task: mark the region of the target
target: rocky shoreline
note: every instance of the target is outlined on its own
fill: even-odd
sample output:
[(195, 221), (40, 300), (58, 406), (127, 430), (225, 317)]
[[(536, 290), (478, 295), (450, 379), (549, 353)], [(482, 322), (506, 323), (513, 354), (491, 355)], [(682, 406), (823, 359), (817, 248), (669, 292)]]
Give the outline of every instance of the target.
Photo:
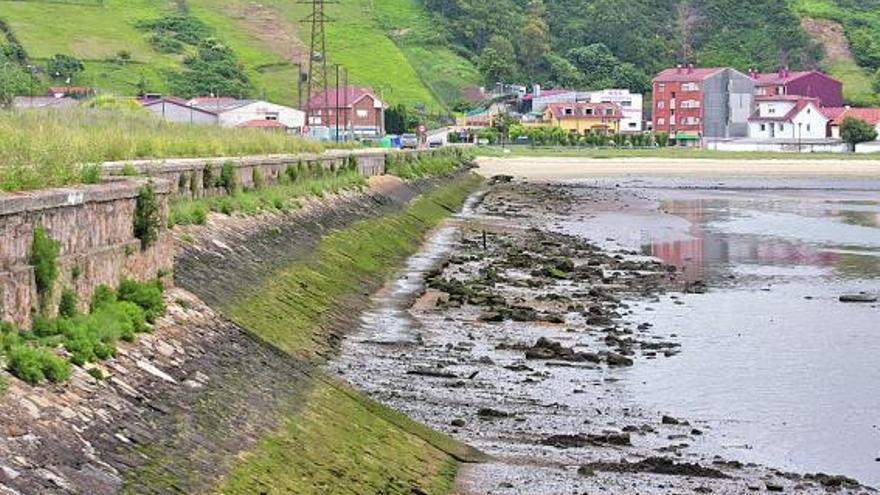
[(597, 190), (591, 201), (573, 201), (564, 186), (514, 182), (508, 177), (495, 178), (476, 213), (453, 220), (459, 235), (445, 256), (438, 256), (434, 267), (406, 277), (422, 277), (425, 283), (408, 299), (380, 299), (381, 304), (399, 305), (413, 320), (405, 333), (396, 328), (392, 340), (381, 321), (369, 323), (343, 346), (342, 357), (333, 363), (332, 369), (373, 397), (494, 456), (493, 462), (465, 466), (457, 479), (460, 494), (665, 493), (872, 493), (876, 491), (844, 476), (789, 473), (763, 466), (743, 463), (691, 447), (700, 444), (709, 425), (698, 418), (676, 418), (634, 406), (620, 382), (629, 368), (648, 360), (672, 358), (681, 349), (675, 335), (657, 335), (649, 321), (632, 321), (632, 307), (668, 298), (677, 302), (681, 291), (707, 291), (706, 285), (680, 281), (677, 269), (627, 251), (606, 251), (579, 238), (557, 232), (553, 225), (565, 216), (589, 214), (590, 203), (608, 203), (608, 192)]

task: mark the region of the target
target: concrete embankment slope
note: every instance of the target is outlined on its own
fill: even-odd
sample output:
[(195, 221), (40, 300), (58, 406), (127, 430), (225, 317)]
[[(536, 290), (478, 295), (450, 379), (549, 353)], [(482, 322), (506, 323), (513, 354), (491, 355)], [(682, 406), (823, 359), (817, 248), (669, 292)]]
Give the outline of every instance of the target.
[(207, 226), (177, 232), (175, 288), (169, 294), (169, 311), (152, 334), (122, 346), (118, 357), (108, 364), (113, 376), (106, 382), (99, 382), (77, 367), (71, 382), (64, 386), (35, 388), (14, 382), (0, 404), (0, 494), (11, 493), (280, 493), (319, 494), (338, 493), (437, 494), (449, 492), (459, 463), (481, 460), (480, 453), (382, 406), (323, 374), (318, 367), (340, 338), (356, 324), (357, 314), (369, 303), (369, 297), (419, 244), (425, 233), (458, 208), (482, 180), (464, 172), (453, 177), (406, 183), (391, 177), (374, 178), (370, 190), (307, 203), (302, 210), (249, 217), (212, 216)]

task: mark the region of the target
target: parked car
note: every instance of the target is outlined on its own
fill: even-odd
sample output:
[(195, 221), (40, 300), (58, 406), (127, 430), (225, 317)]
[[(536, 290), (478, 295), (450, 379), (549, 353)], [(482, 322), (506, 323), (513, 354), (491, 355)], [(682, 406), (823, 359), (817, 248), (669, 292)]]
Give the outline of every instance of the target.
[(401, 136), (401, 149), (417, 149), (419, 146), (419, 140), (416, 134), (407, 133)]

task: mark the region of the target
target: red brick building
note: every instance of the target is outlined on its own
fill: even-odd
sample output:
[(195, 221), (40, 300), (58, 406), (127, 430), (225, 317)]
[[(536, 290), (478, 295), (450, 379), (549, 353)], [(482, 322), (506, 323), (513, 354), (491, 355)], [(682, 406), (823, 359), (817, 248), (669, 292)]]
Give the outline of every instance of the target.
[(843, 103), (843, 86), (841, 82), (828, 75), (818, 71), (790, 71), (786, 67), (777, 72), (767, 73), (760, 73), (756, 71), (750, 71), (749, 75), (755, 82), (755, 93), (757, 97), (782, 96), (794, 95), (818, 99), (822, 107), (841, 107)]
[(350, 86), (338, 91), (334, 88), (311, 97), (306, 105), (307, 124), (311, 129), (320, 128), (329, 129), (331, 135), (335, 135), (338, 124), (339, 133), (349, 132), (358, 137), (376, 137), (384, 135), (384, 117), (385, 105), (370, 88)]
[(748, 133), (748, 119), (751, 113), (754, 85), (748, 76), (730, 68), (698, 68), (682, 65), (661, 71), (653, 80), (653, 125), (655, 131), (668, 133), (677, 144), (697, 144), (705, 137), (718, 138), (745, 137)]

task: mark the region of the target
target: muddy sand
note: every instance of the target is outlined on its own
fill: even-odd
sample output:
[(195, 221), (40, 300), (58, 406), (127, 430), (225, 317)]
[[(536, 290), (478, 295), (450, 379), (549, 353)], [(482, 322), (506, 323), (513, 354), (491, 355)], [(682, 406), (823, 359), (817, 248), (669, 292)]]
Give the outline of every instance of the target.
[(404, 275), (375, 298), (375, 309), (365, 316), (363, 328), (344, 343), (341, 355), (330, 367), (335, 372), (375, 398), (488, 453), (495, 461), (463, 466), (456, 483), (460, 495), (493, 494), (633, 493), (648, 494), (712, 493), (725, 494), (776, 492), (807, 494), (876, 492), (843, 475), (793, 473), (725, 458), (720, 453), (697, 448), (711, 424), (694, 417), (673, 417), (661, 411), (632, 406), (619, 382), (633, 369), (648, 361), (674, 358), (682, 349), (676, 335), (656, 332), (648, 319), (634, 319), (634, 308), (665, 300), (676, 301), (682, 293), (708, 290), (700, 281), (683, 280), (677, 269), (633, 251), (600, 247), (554, 228), (558, 221), (599, 209), (619, 208), (640, 199), (622, 191), (596, 189), (586, 200), (571, 201), (567, 187), (502, 180), (430, 239), (422, 253), (411, 260)]
[(880, 178), (880, 160), (809, 160), (787, 159), (755, 160), (713, 159), (689, 159), (685, 160), (657, 158), (595, 159), (567, 157), (511, 157), (507, 158), (482, 158), (478, 160), (480, 173), (488, 177), (500, 174), (506, 174), (529, 179), (575, 179), (584, 177), (642, 175), (658, 176), (741, 177), (799, 177)]

